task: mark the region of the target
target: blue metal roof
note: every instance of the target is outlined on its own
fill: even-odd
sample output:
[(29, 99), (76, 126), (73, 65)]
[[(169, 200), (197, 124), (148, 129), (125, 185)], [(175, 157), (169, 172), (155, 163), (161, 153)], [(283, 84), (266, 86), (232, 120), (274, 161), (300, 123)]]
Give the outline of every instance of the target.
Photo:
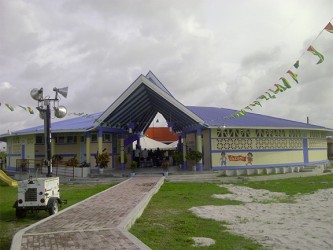
[[(189, 110), (204, 120), (207, 127), (220, 127), (225, 125), (227, 127), (252, 127), (288, 128), (293, 128), (298, 129), (302, 128), (307, 129), (326, 129), (325, 127), (284, 119), (268, 116), (251, 113), (248, 113), (244, 116), (237, 118), (230, 119), (226, 118), (229, 117), (237, 112), (237, 110), (213, 107), (186, 106)], [(92, 115), (73, 118), (52, 123), (51, 126), (51, 131), (56, 132), (87, 131), (93, 127), (95, 121), (101, 116), (102, 112), (91, 114)], [(45, 125), (42, 125), (22, 130), (16, 131), (13, 133), (15, 134), (43, 133)]]
[(220, 126), (233, 127), (261, 127), (284, 128), (293, 128), (316, 129), (327, 129), (324, 127), (310, 124), (283, 119), (274, 117), (251, 113), (248, 112), (245, 116), (234, 118), (227, 118), (238, 112), (237, 110), (227, 109), (223, 108), (209, 107), (187, 106), (188, 109), (204, 120), (206, 124), (210, 127)]
[[(73, 131), (73, 132), (80, 131), (86, 131), (92, 128), (95, 121), (99, 118), (102, 113), (103, 112), (99, 112), (94, 114), (82, 116), (77, 117), (65, 120), (58, 121), (53, 123), (51, 120), (51, 131), (57, 132), (66, 131), (66, 132)], [(44, 129), (44, 123), (43, 125), (30, 128), (17, 131), (13, 132), (15, 134), (20, 134), (39, 133), (43, 133)], [(43, 123), (42, 119), (40, 123)]]

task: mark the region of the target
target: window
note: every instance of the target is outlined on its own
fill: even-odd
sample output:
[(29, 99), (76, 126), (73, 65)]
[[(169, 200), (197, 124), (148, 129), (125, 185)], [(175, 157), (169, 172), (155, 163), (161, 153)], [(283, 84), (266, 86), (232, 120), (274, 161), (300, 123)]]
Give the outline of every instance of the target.
[(44, 136), (40, 135), (36, 135), (36, 144), (44, 144)]
[(65, 143), (65, 136), (58, 136), (55, 138), (55, 142), (59, 144), (61, 144)]
[(103, 133), (103, 142), (111, 142), (111, 134), (109, 133)]
[(91, 136), (91, 142), (97, 142), (97, 133), (92, 133)]
[(77, 142), (77, 137), (75, 136), (67, 136), (67, 143), (70, 144), (76, 144)]

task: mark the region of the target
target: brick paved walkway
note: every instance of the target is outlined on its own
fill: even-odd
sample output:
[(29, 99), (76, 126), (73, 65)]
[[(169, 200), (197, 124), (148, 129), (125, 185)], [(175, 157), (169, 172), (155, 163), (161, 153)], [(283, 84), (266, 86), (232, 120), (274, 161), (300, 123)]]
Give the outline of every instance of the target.
[(137, 177), (129, 179), (107, 190), (62, 211), (55, 215), (47, 218), (20, 231), (15, 235), (11, 249), (112, 249), (150, 249), (148, 247), (127, 231), (127, 230), (141, 213), (153, 194), (158, 191), (163, 182), (163, 177)]

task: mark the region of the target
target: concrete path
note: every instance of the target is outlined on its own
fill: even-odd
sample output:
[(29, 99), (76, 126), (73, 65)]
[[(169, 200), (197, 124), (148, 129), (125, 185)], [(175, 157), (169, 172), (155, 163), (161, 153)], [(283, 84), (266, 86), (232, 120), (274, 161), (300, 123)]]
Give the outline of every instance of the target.
[(137, 177), (131, 178), (113, 187), (61, 211), (57, 214), (40, 221), (20, 231), (15, 236), (11, 248), (12, 250), (21, 249), (151, 249), (144, 244), (131, 234), (127, 230), (142, 213), (151, 198), (158, 190), (163, 183), (164, 177), (149, 176), (147, 177)]

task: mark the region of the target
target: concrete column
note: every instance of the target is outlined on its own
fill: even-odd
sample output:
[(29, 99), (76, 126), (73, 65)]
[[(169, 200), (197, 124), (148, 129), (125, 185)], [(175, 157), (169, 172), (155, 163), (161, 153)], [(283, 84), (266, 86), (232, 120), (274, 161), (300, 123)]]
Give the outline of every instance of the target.
[(91, 150), (91, 135), (88, 131), (88, 133), (86, 133), (86, 162), (90, 164), (91, 164), (90, 160)]
[(103, 132), (102, 130), (98, 130), (98, 136), (97, 140), (98, 144), (98, 153), (101, 154), (103, 150)]
[[(197, 129), (196, 147), (196, 150), (201, 153), (202, 153), (202, 131), (200, 127), (199, 129)], [(202, 171), (203, 169), (203, 162), (201, 157), (201, 159), (198, 163), (197, 161), (197, 169), (198, 171)]]
[(124, 170), (125, 168), (125, 154), (124, 139), (124, 133), (121, 133), (120, 144), (120, 156), (121, 162), (120, 160), (121, 165), (121, 169)]
[(187, 149), (186, 144), (187, 146), (186, 138), (186, 134), (184, 133), (182, 134), (183, 142), (183, 170), (186, 170), (187, 168), (187, 161), (186, 157), (187, 153)]
[(116, 160), (114, 152), (114, 141), (115, 141), (114, 137), (114, 133), (112, 133), (111, 136), (111, 144), (112, 142), (111, 147), (111, 168), (114, 169), (115, 167), (115, 162)]

